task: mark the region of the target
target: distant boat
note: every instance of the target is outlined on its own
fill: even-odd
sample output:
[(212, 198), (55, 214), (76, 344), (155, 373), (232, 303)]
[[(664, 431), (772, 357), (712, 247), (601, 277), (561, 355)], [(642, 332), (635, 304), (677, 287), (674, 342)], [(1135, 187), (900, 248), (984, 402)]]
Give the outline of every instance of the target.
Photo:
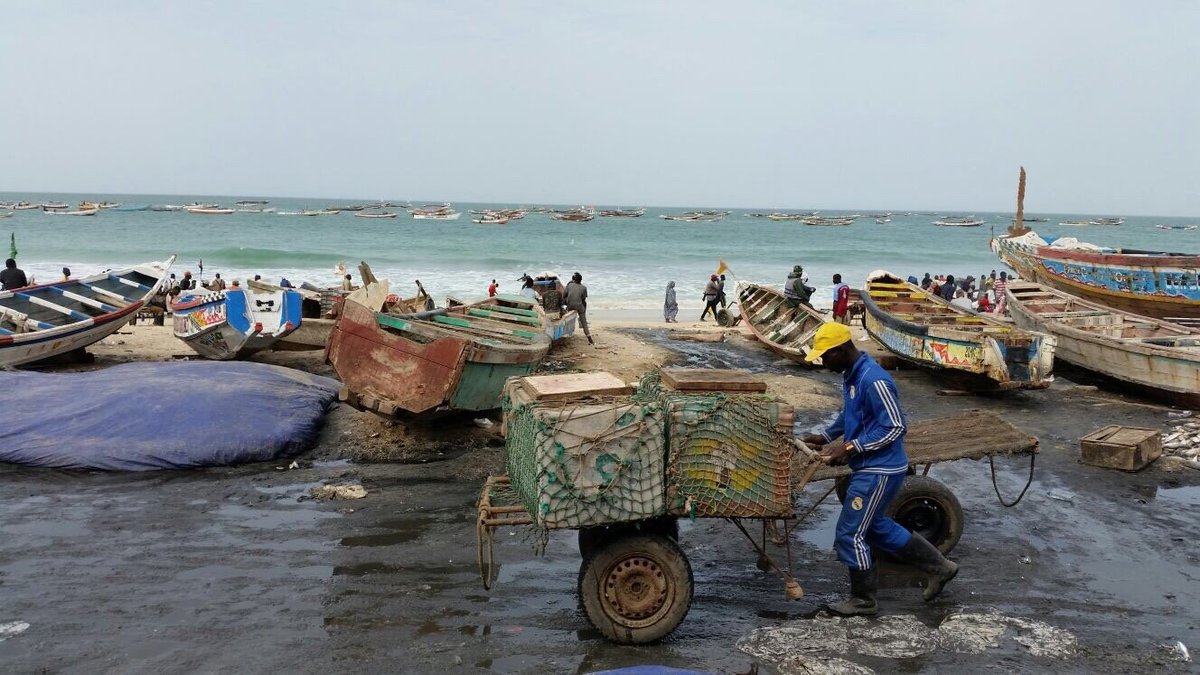
[(45, 202), (40, 205), (43, 210), (64, 210), (69, 208), (69, 204), (62, 202)]
[(21, 201), (11, 206), (15, 210), (27, 210), (43, 208), (41, 204), (30, 203), (26, 201)]
[(98, 208), (103, 209), (113, 209), (121, 206), (121, 203), (117, 203), (109, 202), (105, 201), (97, 204)]
[(270, 200), (240, 200), (236, 202), (236, 206), (260, 206), (268, 204)]
[(76, 279), (0, 292), (0, 367), (13, 367), (67, 353), (92, 344), (110, 335), (128, 323), (163, 286), (169, 268), (175, 260), (173, 256), (164, 262), (153, 262)]
[(860, 295), (865, 309), (864, 326), (873, 339), (900, 358), (922, 366), (969, 375), (988, 387), (1002, 390), (1015, 389), (1042, 389), (1050, 386), (1055, 342), (1053, 337), (1018, 329), (986, 314), (977, 314), (958, 308), (887, 272), (878, 271), (870, 274)]
[(662, 219), (671, 221), (690, 222), (719, 222), (731, 212), (725, 211), (692, 211), (679, 214), (663, 214), (659, 216)]
[(47, 210), (44, 212), (48, 215), (65, 216), (94, 216), (99, 212), (99, 208), (91, 208), (89, 209), (82, 209), (74, 211), (52, 210)]
[(384, 219), (391, 218), (397, 218), (399, 214), (390, 212), (382, 213), (374, 213), (356, 212), (353, 216), (361, 218), (380, 218)]
[(932, 222), (933, 225), (941, 226), (964, 227), (974, 227), (982, 225), (985, 221), (971, 217), (965, 218), (958, 218), (944, 217), (938, 220)]
[(6, 211), (8, 212), (0, 212), (0, 218), (9, 218), (14, 216), (15, 212), (11, 211)]
[(1106, 218), (1094, 218), (1089, 221), (1089, 225), (1102, 226), (1116, 226), (1124, 223), (1124, 218), (1119, 217), (1113, 218)]
[(237, 208), (236, 211), (240, 213), (272, 213), (276, 211), (275, 207), (267, 207), (247, 206)]
[(1158, 224), (1154, 226), (1159, 229), (1168, 230), (1196, 230), (1200, 225), (1180, 225), (1162, 224)]
[(200, 215), (227, 215), (232, 214), (236, 211), (231, 208), (216, 208), (195, 207), (186, 209), (188, 213)]
[(801, 224), (811, 226), (847, 226), (855, 222), (857, 216), (835, 217), (829, 217), (812, 216), (800, 219)]
[(127, 204), (113, 207), (112, 211), (126, 212), (141, 211), (145, 211), (150, 208), (148, 204)]
[(552, 218), (559, 221), (574, 222), (588, 222), (594, 219), (595, 216), (593, 212), (586, 210), (573, 210), (569, 211), (564, 211), (554, 212), (550, 214)]
[(992, 244), (1001, 261), (1013, 268), (1022, 279), (1034, 281), (1082, 298), (1136, 314), (1178, 322), (1182, 319), (1200, 319), (1200, 254), (1160, 252), (1131, 249), (1107, 249), (1083, 243), (1071, 248), (1050, 245), (1033, 231), (1019, 237), (1001, 236), (993, 239)]
[(880, 218), (876, 218), (875, 221), (878, 224), (887, 224), (892, 222), (892, 219), (889, 217), (882, 217)]
[(293, 289), (281, 289), (274, 291), (263, 291), (256, 289), (228, 289), (217, 291), (199, 288), (182, 292), (170, 305), (173, 316), (173, 334), (205, 359), (228, 360), (270, 348), (278, 341), (300, 326), (302, 319), (302, 295)]
[(1083, 221), (1078, 220), (1074, 221), (1060, 221), (1058, 224), (1061, 226), (1087, 226), (1091, 225), (1091, 221)]
[(473, 222), (479, 224), (506, 224), (509, 222), (509, 218), (499, 215), (486, 215), (479, 218), (473, 219)]
[(640, 217), (645, 214), (646, 209), (643, 208), (625, 210), (621, 209), (607, 209), (599, 211), (599, 215), (603, 217), (626, 217), (633, 218)]
[(1024, 329), (1050, 334), (1057, 339), (1056, 357), (1073, 364), (1161, 394), (1172, 403), (1193, 408), (1200, 407), (1200, 328), (1193, 328), (1117, 310), (1030, 282), (1016, 281), (1006, 287), (1009, 310), (1016, 325)]
[(454, 211), (436, 212), (422, 212), (414, 211), (411, 216), (415, 219), (422, 219), (448, 221), (460, 219), (461, 212)]

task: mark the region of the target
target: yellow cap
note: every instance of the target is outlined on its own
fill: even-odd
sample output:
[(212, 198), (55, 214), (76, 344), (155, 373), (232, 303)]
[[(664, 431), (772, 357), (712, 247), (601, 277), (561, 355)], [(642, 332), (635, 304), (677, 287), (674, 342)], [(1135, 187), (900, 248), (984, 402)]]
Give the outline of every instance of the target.
[(811, 363), (818, 359), (828, 350), (851, 341), (852, 337), (850, 328), (844, 324), (833, 322), (829, 322), (822, 325), (817, 331), (814, 337), (813, 347), (807, 355), (805, 360)]

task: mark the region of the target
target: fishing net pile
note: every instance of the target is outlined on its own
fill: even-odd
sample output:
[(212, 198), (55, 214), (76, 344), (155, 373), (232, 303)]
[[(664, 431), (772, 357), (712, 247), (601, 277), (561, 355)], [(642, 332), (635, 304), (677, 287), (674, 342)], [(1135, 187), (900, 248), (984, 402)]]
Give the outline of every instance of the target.
[(634, 394), (563, 401), (534, 401), (520, 395), (520, 380), (511, 380), (505, 394), (506, 463), (515, 496), (531, 516), (535, 526), (547, 529), (585, 527), (668, 515), (689, 517), (776, 516), (790, 514), (791, 406), (768, 395), (733, 392), (679, 392), (663, 386), (656, 371), (643, 378)]

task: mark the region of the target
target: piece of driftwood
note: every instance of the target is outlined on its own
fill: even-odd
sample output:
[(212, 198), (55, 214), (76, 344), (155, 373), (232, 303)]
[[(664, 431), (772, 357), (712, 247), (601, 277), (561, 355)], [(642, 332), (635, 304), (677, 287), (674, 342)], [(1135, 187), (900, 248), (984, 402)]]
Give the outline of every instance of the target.
[(678, 391), (731, 391), (764, 392), (768, 389), (765, 381), (744, 370), (736, 369), (710, 369), (662, 368), (662, 383)]
[[(916, 466), (960, 459), (980, 459), (993, 455), (1011, 455), (1032, 454), (1038, 452), (1038, 439), (1019, 429), (995, 414), (980, 410), (970, 410), (960, 414), (910, 423), (904, 441), (910, 464)], [(818, 469), (811, 480), (820, 480), (848, 475), (850, 471), (846, 465)], [(799, 476), (805, 467), (794, 463), (793, 476)]]

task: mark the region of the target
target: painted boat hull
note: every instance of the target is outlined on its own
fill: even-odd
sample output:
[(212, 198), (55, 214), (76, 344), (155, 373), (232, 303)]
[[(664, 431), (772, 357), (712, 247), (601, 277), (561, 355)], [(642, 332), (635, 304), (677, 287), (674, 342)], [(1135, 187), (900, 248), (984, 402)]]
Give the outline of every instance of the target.
[(193, 295), (181, 295), (179, 301), (172, 304), (174, 335), (203, 357), (215, 360), (230, 360), (270, 348), (301, 325), (302, 296), (294, 290), (285, 289), (272, 293), (263, 293), (241, 289), (229, 289), (215, 292), (201, 291)]
[[(1200, 330), (1112, 309), (1035, 283), (1015, 282), (1006, 289), (1009, 310), (1017, 326), (1053, 335), (1057, 340), (1056, 357), (1075, 366), (1130, 384), (1177, 405), (1200, 408)], [(1136, 337), (1150, 338), (1144, 342)]]
[(1025, 389), (1040, 389), (1050, 386), (1056, 340), (1051, 336), (1019, 330), (984, 316), (962, 311), (914, 286), (890, 275), (890, 282), (869, 279), (860, 297), (865, 308), (864, 321), (866, 330), (877, 342), (902, 359), (926, 367), (969, 375), (998, 390)]
[(811, 347), (816, 330), (827, 321), (820, 313), (802, 305), (795, 308), (789, 307), (782, 292), (772, 287), (745, 282), (738, 283), (737, 292), (741, 315), (756, 338), (774, 352), (784, 357), (806, 366), (812, 365), (804, 360)]
[[(531, 374), (549, 351), (551, 341), (539, 311), (536, 324), (507, 324), (522, 335), (511, 340), (464, 326), (468, 324), (493, 327), (505, 324), (489, 306), (511, 302), (507, 299), (494, 298), (484, 302), (421, 314), (397, 315), (381, 313), (348, 298), (331, 333), (325, 356), (345, 385), (341, 399), (386, 415), (403, 411), (417, 416), (442, 412), (491, 410), (498, 407), (506, 378)], [(537, 306), (522, 298), (520, 302), (531, 311)]]
[(302, 318), (301, 323), (295, 330), (279, 339), (274, 348), (280, 350), (292, 350), (296, 351), (305, 350), (325, 349), (336, 320), (327, 318), (307, 318)]
[(1005, 236), (994, 240), (999, 259), (1018, 273), (1020, 277), (1125, 312), (1162, 319), (1183, 318), (1200, 320), (1200, 256), (1179, 254), (1147, 255), (1142, 254), (1100, 253), (1021, 244)]
[[(95, 343), (129, 323), (163, 285), (168, 271), (175, 258), (163, 262), (147, 264), (78, 279), (0, 293), (0, 367), (15, 367), (68, 353)], [(46, 323), (48, 309), (23, 298), (42, 298), (52, 303), (69, 302), (78, 315), (73, 321), (60, 325), (38, 326)], [(81, 301), (73, 298), (80, 296), (109, 308), (84, 308)], [(12, 321), (19, 321), (25, 330), (19, 333)]]

